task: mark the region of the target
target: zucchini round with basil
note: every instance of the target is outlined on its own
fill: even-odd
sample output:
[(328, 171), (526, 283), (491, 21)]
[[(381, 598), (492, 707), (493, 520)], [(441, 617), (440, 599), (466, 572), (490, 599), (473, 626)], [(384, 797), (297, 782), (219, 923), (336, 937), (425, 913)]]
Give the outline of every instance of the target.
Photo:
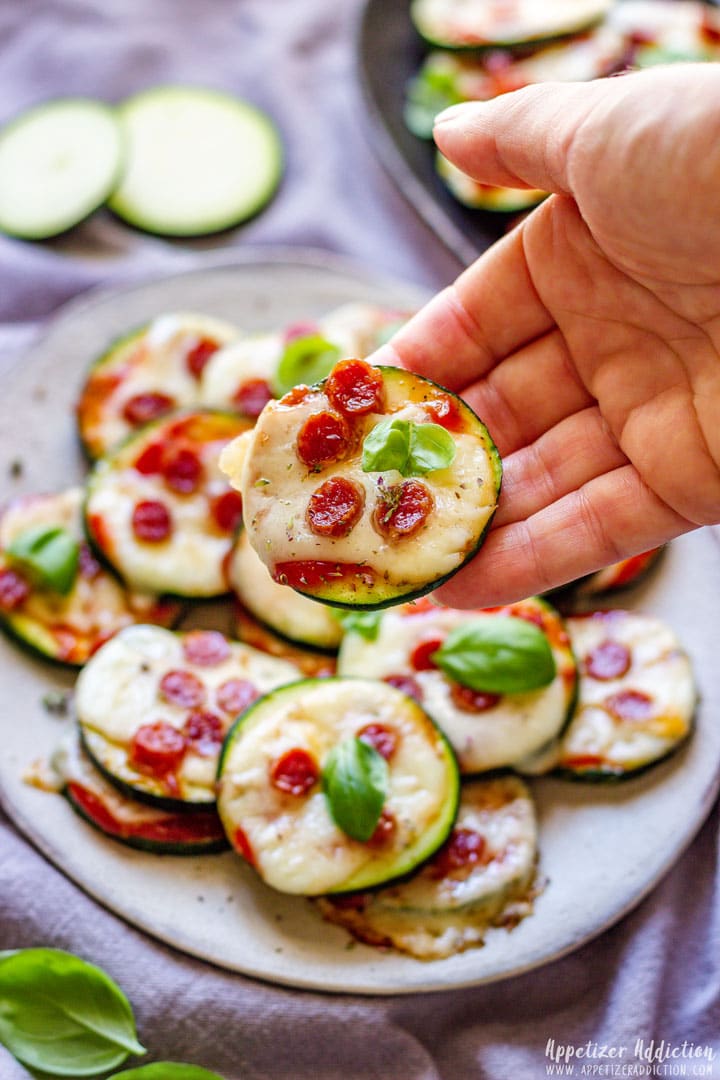
[(576, 696), (576, 666), (564, 624), (557, 612), (541, 599), (533, 598), (498, 609), (470, 611), (436, 607), (426, 600), (377, 614), (377, 623), (346, 632), (339, 655), (338, 670), (341, 675), (367, 675), (403, 688), (423, 705), (453, 745), (462, 774), (472, 774), (514, 764), (552, 742), (568, 723)]
[(227, 850), (228, 844), (215, 808), (176, 812), (149, 806), (123, 794), (105, 779), (93, 765), (75, 737), (71, 744), (62, 746), (53, 756), (52, 764), (61, 785), (62, 793), (79, 816), (104, 835), (129, 847), (157, 854), (193, 856)]
[(80, 438), (88, 457), (95, 459), (109, 452), (139, 427), (177, 408), (197, 405), (200, 401), (200, 381), (204, 368), (214, 353), (237, 337), (238, 331), (226, 322), (203, 315), (190, 313), (163, 314), (118, 339), (92, 365), (78, 399), (76, 410)]
[(303, 647), (275, 633), (265, 624), (259, 621), (238, 603), (235, 607), (234, 616), (234, 634), (240, 640), (258, 650), (291, 662), (299, 669), (304, 677), (325, 677), (336, 674), (336, 655)]
[(372, 892), (363, 892), (335, 898), (322, 896), (316, 902), (324, 918), (349, 930), (357, 939), (371, 945), (394, 948), (423, 960), (441, 959), (482, 944), (490, 927), (512, 927), (532, 912), (538, 854), (536, 815), (531, 795), (525, 784), (516, 777), (504, 776), (463, 784), (456, 823), (445, 845), (409, 879)]
[(182, 609), (178, 602), (149, 594), (129, 592), (115, 576), (99, 564), (85, 541), (82, 523), (83, 489), (72, 488), (60, 493), (20, 497), (11, 502), (0, 516), (0, 621), (16, 639), (41, 655), (55, 661), (78, 666), (84, 664), (100, 645), (123, 627), (140, 622), (171, 626), (181, 617)]
[(715, 5), (687, 0), (679, 4), (672, 0), (624, 0), (623, 4), (616, 4), (610, 16), (610, 24), (624, 35), (627, 48), (627, 64), (639, 68), (678, 62), (706, 62), (720, 60), (720, 16)]
[(226, 449), (220, 465), (243, 496), (245, 526), (251, 543), (276, 580), (312, 598), (340, 607), (374, 609), (425, 594), (455, 573), (478, 551), (496, 509), (502, 471), (499, 455), (483, 423), (461, 399), (424, 378), (395, 367), (374, 367), (362, 360), (348, 359), (337, 363), (326, 380), (312, 387), (300, 386), (267, 405), (252, 432)]
[(212, 597), (228, 592), (225, 567), (242, 517), (242, 504), (238, 494), (230, 489), (219, 469), (218, 459), (222, 449), (252, 422), (236, 415), (200, 411), (174, 414), (147, 425), (110, 454), (96, 463), (88, 478), (85, 517), (87, 533), (96, 549), (132, 588), (166, 592), (185, 597)]
[(101, 648), (81, 672), (76, 688), (75, 703), (84, 748), (104, 776), (132, 797), (170, 808), (185, 809), (214, 803), (214, 783), (220, 749), (233, 720), (264, 692), (300, 677), (296, 666), (227, 639), (217, 631), (203, 630), (175, 633), (149, 626), (134, 626), (123, 631)]
[(455, 49), (523, 45), (578, 33), (601, 21), (611, 9), (614, 0), (544, 0), (543, 4), (534, 0), (511, 0), (507, 3), (495, 4), (482, 0), (412, 0), (410, 11), (411, 18), (420, 35), (432, 44)]
[(658, 618), (629, 611), (609, 610), (567, 619), (567, 627), (580, 669), (579, 696), (575, 714), (560, 742), (556, 765), (558, 771), (568, 778), (582, 780), (621, 780), (644, 770), (673, 753), (691, 734), (697, 694), (690, 661), (673, 631)]
[(548, 193), (537, 189), (528, 189), (512, 188), (485, 184), (475, 180), (459, 169), (438, 151), (436, 155), (436, 171), (454, 197), (464, 205), (471, 209), (502, 213), (517, 213), (533, 208), (545, 199)]
[(230, 842), (267, 884), (283, 892), (307, 896), (373, 887), (411, 871), (444, 843), (456, 817), (459, 784), (457, 766), (450, 746), (420, 705), (396, 689), (373, 680), (329, 678), (305, 680), (268, 693), (241, 717), (227, 737), (220, 760), (217, 805)]

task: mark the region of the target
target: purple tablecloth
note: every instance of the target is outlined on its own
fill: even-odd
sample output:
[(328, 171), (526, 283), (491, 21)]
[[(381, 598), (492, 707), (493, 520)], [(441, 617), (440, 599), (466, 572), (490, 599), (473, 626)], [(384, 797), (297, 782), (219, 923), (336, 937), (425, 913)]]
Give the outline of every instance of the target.
[[(720, 886), (717, 808), (693, 846), (649, 899), (613, 930), (569, 957), (536, 972), (486, 987), (406, 998), (352, 998), (285, 990), (222, 972), (159, 945), (98, 906), (40, 857), (0, 815), (0, 949), (45, 944), (72, 950), (101, 965), (122, 984), (135, 1006), (141, 1037), (157, 1059), (192, 1061), (218, 1071), (228, 1080), (438, 1080), (538, 1080), (552, 1074), (548, 1039), (578, 1048), (588, 1045), (593, 1073), (576, 1064), (575, 1075), (720, 1075)], [(287, 147), (288, 171), (279, 195), (269, 209), (250, 225), (218, 240), (178, 244), (139, 235), (102, 214), (66, 238), (41, 246), (0, 239), (0, 373), (60, 303), (91, 285), (134, 273), (167, 273), (191, 265), (201, 250), (252, 244), (307, 244), (349, 254), (387, 273), (430, 286), (442, 286), (458, 267), (416, 218), (377, 165), (364, 138), (362, 108), (353, 74), (353, 38), (359, 0), (22, 0), (0, 1), (0, 121), (45, 96), (89, 93), (112, 101), (143, 87), (173, 80), (234, 89), (266, 108), (278, 119)], [(634, 1061), (637, 1039), (681, 1047), (684, 1040), (716, 1059), (679, 1057), (668, 1062), (686, 1072), (611, 1072), (610, 1067)], [(0, 1079), (11, 1080), (29, 1075), (0, 1049)], [(599, 1057), (602, 1045), (627, 1048), (622, 1058)], [(18, 717), (1, 717), (0, 723), (22, 722)]]

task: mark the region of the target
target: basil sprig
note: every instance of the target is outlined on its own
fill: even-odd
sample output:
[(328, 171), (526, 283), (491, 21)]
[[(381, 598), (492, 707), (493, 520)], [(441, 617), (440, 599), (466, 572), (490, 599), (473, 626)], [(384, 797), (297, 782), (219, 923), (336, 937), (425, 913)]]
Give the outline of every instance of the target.
[(371, 430), (364, 440), (362, 455), (362, 469), (366, 472), (397, 470), (403, 477), (418, 476), (449, 467), (454, 461), (456, 454), (456, 445), (448, 431), (439, 424), (431, 423), (419, 423), (395, 418), (382, 421)]
[(218, 1074), (195, 1065), (171, 1062), (156, 1062), (151, 1064), (129, 1069), (112, 1075), (108, 1080), (224, 1080)]
[(279, 362), (275, 377), (275, 390), (281, 396), (298, 384), (313, 384), (325, 378), (340, 357), (340, 348), (319, 335), (309, 335), (291, 340), (286, 346)]
[(530, 691), (550, 684), (556, 676), (556, 664), (547, 638), (539, 627), (521, 618), (502, 616), (488, 616), (459, 626), (452, 630), (432, 658), (443, 671), (454, 680), (474, 690), (503, 694)]
[(387, 762), (374, 747), (355, 737), (350, 737), (337, 745), (328, 756), (323, 770), (322, 783), (331, 816), (340, 829), (353, 839), (364, 842), (370, 839), (378, 824), (387, 793), (388, 771)]
[(114, 981), (100, 969), (64, 951), (46, 948), (31, 948), (3, 955), (0, 959), (0, 1040), (16, 1058), (31, 1068), (55, 1075), (77, 1078), (93, 1075), (118, 1067), (132, 1054), (143, 1055), (146, 1049), (137, 1041), (134, 1019), (129, 1001)]
[(30, 575), (39, 585), (47, 587), (65, 596), (71, 591), (77, 575), (79, 562), (79, 543), (61, 526), (35, 526), (20, 533), (6, 548), (6, 554), (23, 569), (27, 570)]
[(378, 635), (383, 615), (382, 611), (373, 611), (343, 612), (336, 610), (333, 614), (345, 632), (358, 634), (369, 641), (375, 641)]

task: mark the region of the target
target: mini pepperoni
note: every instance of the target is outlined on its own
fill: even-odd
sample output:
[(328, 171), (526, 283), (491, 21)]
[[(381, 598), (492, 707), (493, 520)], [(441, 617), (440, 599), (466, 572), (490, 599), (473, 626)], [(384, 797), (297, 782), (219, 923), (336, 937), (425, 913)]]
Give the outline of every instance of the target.
[(591, 769), (601, 767), (605, 760), (599, 755), (585, 754), (583, 755), (576, 755), (568, 757), (564, 757), (560, 764), (564, 767), (574, 769)]
[(144, 449), (134, 463), (135, 470), (144, 475), (156, 475), (161, 473), (163, 468), (165, 450), (161, 443), (151, 443)]
[(260, 696), (259, 692), (255, 685), (248, 680), (237, 678), (226, 680), (216, 691), (216, 703), (225, 712), (231, 715), (235, 715), (242, 712)]
[(383, 378), (381, 372), (365, 361), (354, 359), (348, 359), (337, 362), (324, 383), (324, 391), (334, 408), (347, 415), (360, 415), (383, 411)]
[(160, 721), (140, 727), (134, 735), (130, 750), (130, 758), (133, 763), (157, 775), (164, 775), (177, 768), (184, 756), (187, 749), (187, 744), (184, 734), (168, 723)]
[(169, 703), (184, 708), (197, 708), (206, 702), (206, 689), (201, 680), (191, 672), (180, 670), (173, 670), (166, 673), (160, 681), (160, 695)]
[(432, 656), (442, 645), (442, 639), (432, 639), (419, 643), (411, 653), (410, 661), (415, 671), (431, 670), (437, 668), (437, 664), (432, 660)]
[(251, 379), (241, 384), (233, 396), (232, 401), (236, 409), (246, 416), (253, 418), (258, 417), (267, 403), (274, 397), (271, 387), (265, 379)]
[(433, 497), (426, 485), (416, 480), (408, 480), (386, 489), (381, 493), (373, 515), (373, 523), (378, 532), (391, 539), (396, 541), (414, 536), (424, 525), (434, 506)]
[(273, 579), (279, 583), (302, 589), (318, 588), (330, 582), (338, 582), (344, 579), (356, 578), (362, 583), (369, 586), (375, 582), (375, 572), (365, 564), (343, 563), (324, 560), (298, 560), (276, 563), (273, 572)]
[(458, 828), (453, 830), (452, 834), (432, 863), (433, 876), (440, 878), (449, 875), (458, 870), (476, 865), (484, 861), (486, 850), (485, 838), (474, 830), (465, 828)]
[(305, 795), (312, 788), (319, 778), (319, 770), (316, 762), (309, 752), (299, 747), (286, 752), (272, 763), (270, 769), (270, 780), (274, 787), (283, 792), (297, 796)]
[(25, 578), (12, 569), (7, 568), (0, 570), (0, 609), (6, 612), (11, 612), (23, 605), (30, 595), (31, 589)]
[(461, 711), (474, 712), (484, 712), (496, 706), (501, 699), (501, 695), (475, 690), (452, 681), (450, 691), (453, 702)]
[(195, 493), (201, 486), (204, 476), (204, 469), (202, 463), (196, 453), (186, 448), (180, 448), (165, 460), (162, 471), (166, 484), (178, 494), (187, 495)]
[(307, 520), (312, 532), (317, 535), (331, 537), (336, 539), (347, 537), (361, 517), (365, 500), (365, 492), (361, 486), (341, 476), (336, 476), (330, 478), (314, 491), (310, 498), (307, 510)]
[(644, 572), (645, 569), (650, 565), (657, 554), (659, 549), (653, 549), (649, 551), (627, 559), (621, 562), (611, 583), (613, 587), (620, 587), (631, 583)]
[(149, 422), (163, 415), (175, 407), (175, 400), (166, 394), (158, 392), (149, 392), (135, 395), (126, 402), (123, 411), (123, 416), (126, 421), (134, 426), (139, 426)]
[(421, 686), (412, 676), (400, 674), (394, 675), (392, 674), (384, 677), (383, 681), (401, 691), (421, 704), (423, 698), (423, 692)]
[(609, 680), (623, 676), (629, 669), (631, 665), (631, 654), (629, 649), (622, 643), (612, 639), (606, 639), (590, 652), (585, 661), (585, 670), (587, 674), (598, 680)]
[(192, 751), (201, 756), (210, 757), (216, 754), (224, 740), (224, 727), (220, 718), (212, 712), (204, 711), (193, 711), (187, 718), (183, 730), (185, 736)]
[(80, 574), (85, 580), (92, 581), (96, 579), (100, 574), (102, 569), (94, 554), (86, 543), (81, 543), (79, 547), (79, 558), (78, 565)]
[(252, 866), (256, 866), (256, 858), (254, 852), (245, 832), (241, 829), (237, 828), (234, 833), (232, 838), (233, 848)]
[(132, 528), (137, 539), (144, 542), (158, 543), (167, 539), (172, 530), (172, 519), (169, 511), (163, 503), (148, 500), (137, 503), (132, 514)]
[(291, 407), (304, 401), (314, 392), (308, 385), (300, 384), (290, 389), (280, 400), (280, 405)]
[(370, 745), (386, 760), (390, 760), (395, 752), (398, 742), (396, 733), (385, 725), (378, 723), (369, 723), (357, 732), (357, 738)]
[(194, 346), (188, 352), (186, 358), (187, 367), (191, 375), (197, 379), (201, 377), (203, 371), (211, 356), (217, 351), (219, 347), (218, 343), (208, 338), (203, 338)]
[(234, 491), (228, 491), (215, 497), (211, 503), (211, 513), (216, 524), (223, 532), (234, 533), (242, 521), (242, 499), (239, 493)]
[(312, 469), (319, 469), (326, 465), (340, 460), (347, 452), (350, 442), (350, 432), (346, 422), (339, 414), (326, 411), (322, 411), (309, 416), (300, 430), (297, 440), (297, 453), (301, 461)]
[(229, 643), (223, 634), (218, 631), (210, 630), (195, 630), (187, 633), (183, 639), (183, 651), (187, 661), (198, 666), (216, 666), (228, 659), (232, 655)]
[(629, 689), (619, 692), (606, 698), (603, 704), (618, 720), (639, 721), (648, 719), (655, 712), (655, 703), (652, 697), (641, 691)]
[(456, 398), (446, 394), (440, 394), (426, 405), (425, 407), (431, 420), (450, 431), (461, 431), (464, 425), (460, 407)]
[(374, 832), (366, 843), (371, 846), (376, 847), (380, 847), (389, 843), (395, 835), (397, 828), (397, 822), (394, 815), (388, 809), (383, 809)]

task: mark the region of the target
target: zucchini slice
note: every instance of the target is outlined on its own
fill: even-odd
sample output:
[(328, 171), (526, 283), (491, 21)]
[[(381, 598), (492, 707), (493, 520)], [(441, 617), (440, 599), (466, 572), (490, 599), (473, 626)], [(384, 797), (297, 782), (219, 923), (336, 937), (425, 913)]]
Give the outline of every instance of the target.
[(127, 164), (122, 180), (107, 203), (112, 211), (126, 222), (145, 231), (161, 235), (188, 237), (209, 234), (233, 227), (254, 215), (271, 199), (279, 183), (283, 165), (282, 144), (274, 124), (262, 111), (228, 93), (192, 86), (167, 86), (147, 90), (125, 100), (117, 110), (127, 149)]
[[(339, 361), (327, 379), (311, 388), (301, 386), (267, 405), (247, 440), (237, 440), (225, 452), (220, 465), (243, 496), (245, 526), (251, 543), (276, 580), (314, 599), (345, 608), (377, 608), (425, 594), (461, 568), (477, 552), (495, 511), (501, 480), (501, 460), (484, 424), (461, 399), (424, 378), (398, 368), (373, 367), (363, 360)], [(400, 459), (380, 454), (367, 458), (371, 471), (362, 471), (363, 453), (391, 426), (419, 443), (438, 439), (447, 455), (434, 458), (429, 468), (410, 456), (397, 467), (387, 467)]]
[(438, 174), (454, 197), (464, 205), (471, 209), (502, 213), (516, 213), (534, 208), (547, 197), (547, 193), (536, 189), (525, 189), (504, 187), (486, 184), (476, 181), (460, 170), (438, 151), (436, 155), (436, 168)]
[(126, 846), (156, 854), (193, 856), (227, 850), (228, 845), (220, 820), (214, 808), (180, 812), (173, 812), (149, 806), (122, 794), (95, 769), (76, 736), (69, 745), (63, 745), (53, 757), (52, 764), (59, 776), (63, 794), (77, 814), (104, 835)]
[[(305, 680), (269, 693), (248, 710), (231, 731), (223, 748), (218, 776), (218, 809), (230, 842), (268, 884), (284, 893), (315, 895), (370, 887), (407, 873), (437, 850), (447, 837), (456, 815), (459, 783), (456, 762), (448, 743), (418, 704), (396, 689), (371, 680), (330, 678)], [(353, 839), (334, 822), (322, 781), (331, 751), (358, 738), (371, 743), (387, 762), (387, 786), (378, 825), (368, 842)]]
[(79, 98), (67, 98), (44, 103), (24, 112), (0, 131), (0, 231), (26, 239), (40, 240), (55, 236), (78, 224), (102, 205), (119, 182), (123, 165), (123, 141), (114, 111), (100, 102)]
[(689, 659), (672, 630), (658, 618), (629, 611), (609, 610), (567, 619), (567, 627), (580, 668), (579, 695), (576, 713), (561, 740), (557, 758), (557, 770), (567, 778), (582, 780), (620, 780), (631, 776), (655, 764), (675, 751), (691, 733), (697, 693)]
[(139, 427), (179, 407), (194, 406), (200, 402), (200, 381), (204, 368), (212, 355), (237, 337), (238, 331), (228, 323), (199, 314), (181, 312), (161, 315), (117, 340), (92, 365), (78, 399), (76, 410), (80, 439), (89, 458), (95, 459), (109, 452)]
[(715, 5), (687, 0), (679, 4), (673, 0), (626, 0), (621, 4), (616, 4), (610, 16), (611, 25), (624, 35), (627, 47), (627, 63), (639, 68), (677, 62), (706, 62), (720, 60), (720, 16)]
[(240, 497), (230, 490), (218, 467), (221, 449), (252, 423), (236, 415), (200, 411), (170, 415), (145, 426), (95, 465), (88, 478), (85, 519), (88, 536), (98, 551), (132, 588), (172, 593), (183, 597), (210, 597), (224, 594), (228, 590), (225, 567), (242, 514)]
[(299, 678), (299, 670), (292, 664), (227, 639), (217, 631), (191, 631), (180, 634), (148, 626), (135, 626), (121, 632), (98, 651), (82, 672), (77, 682), (75, 704), (84, 748), (106, 778), (132, 797), (171, 809), (213, 804), (215, 796), (214, 781), (222, 742), (235, 717), (264, 692)]
[(336, 674), (337, 663), (335, 655), (297, 645), (271, 631), (268, 626), (259, 621), (238, 603), (234, 613), (234, 633), (237, 638), (256, 649), (293, 663), (305, 677), (326, 677)]
[(512, 0), (502, 3), (489, 3), (485, 0), (412, 0), (410, 14), (415, 27), (423, 38), (432, 44), (457, 49), (493, 46), (516, 46), (579, 33), (603, 19), (611, 9), (614, 0), (543, 0), (542, 4), (534, 0)]
[(490, 927), (512, 928), (531, 912), (538, 889), (536, 884), (537, 828), (534, 805), (528, 787), (516, 777), (506, 776), (468, 782), (463, 786), (456, 823), (445, 845), (408, 880), (381, 889), (336, 898), (322, 897), (315, 902), (326, 919), (347, 929), (359, 940), (372, 945), (394, 948), (422, 960), (441, 959), (482, 944)]
[[(98, 563), (85, 541), (82, 524), (83, 490), (72, 488), (60, 493), (20, 497), (9, 504), (0, 517), (0, 621), (17, 640), (46, 658), (74, 666), (81, 666), (105, 641), (122, 628), (138, 622), (172, 626), (181, 618), (182, 606), (176, 601), (154, 595), (129, 592), (116, 577)], [(79, 545), (78, 570), (70, 590), (64, 595), (45, 585), (40, 584), (6, 552), (10, 544), (29, 529), (62, 528)]]
[[(404, 605), (380, 615), (375, 638), (370, 640), (360, 632), (346, 632), (339, 655), (338, 670), (341, 675), (365, 675), (388, 681), (416, 697), (449, 739), (456, 752), (461, 773), (472, 774), (514, 764), (551, 743), (568, 723), (575, 702), (577, 678), (576, 666), (563, 621), (552, 607), (538, 598), (533, 598), (492, 611), (465, 611), (437, 607), (426, 601)], [(552, 683), (537, 690), (499, 695), (472, 692), (442, 672), (430, 658), (453, 629), (499, 615), (527, 620), (539, 626), (546, 635), (555, 661), (556, 673)]]
[(229, 564), (229, 578), (232, 591), (249, 612), (277, 633), (295, 643), (317, 649), (336, 651), (342, 638), (342, 627), (329, 607), (289, 589), (274, 581), (265, 565), (250, 544), (247, 533), (244, 529), (239, 536)]

